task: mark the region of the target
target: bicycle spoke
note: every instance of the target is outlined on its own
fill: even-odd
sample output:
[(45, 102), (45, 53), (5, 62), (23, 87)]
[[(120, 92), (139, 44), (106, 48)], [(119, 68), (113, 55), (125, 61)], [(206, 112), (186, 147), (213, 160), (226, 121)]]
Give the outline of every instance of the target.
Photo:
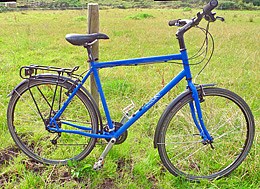
[[(219, 176), (222, 176), (234, 170), (244, 159), (249, 149), (245, 149), (247, 143), (252, 143), (252, 140), (248, 140), (248, 133), (253, 132), (248, 130), (249, 128), (248, 121), (253, 120), (252, 117), (246, 117), (249, 110), (244, 107), (240, 106), (243, 102), (236, 102), (236, 95), (224, 89), (212, 88), (205, 89), (205, 99), (201, 104), (203, 119), (206, 127), (213, 139), (213, 143), (203, 143), (202, 139), (200, 140), (197, 129), (193, 121), (191, 121), (191, 116), (189, 107), (189, 103), (193, 100), (192, 96), (185, 95), (175, 107), (168, 111), (168, 114), (163, 114), (165, 122), (161, 122), (161, 127), (158, 144), (158, 149), (162, 160), (167, 169), (178, 175), (182, 175), (192, 180), (198, 180), (201, 178), (213, 179)], [(251, 127), (253, 124), (251, 121)]]
[(178, 161), (178, 165), (179, 164), (185, 160), (187, 160), (187, 159), (195, 154), (203, 148), (207, 147), (205, 146), (207, 145), (203, 145), (203, 146), (199, 148), (192, 153), (188, 155), (188, 156), (184, 158), (180, 161)]
[[(29, 156), (37, 161), (49, 164), (55, 164), (59, 163), (64, 164), (70, 159), (80, 160), (81, 159), (88, 155), (95, 145), (96, 140), (88, 137), (76, 134), (62, 132), (61, 134), (47, 131), (43, 119), (50, 117), (50, 111), (52, 117), (55, 113), (55, 108), (59, 109), (64, 99), (68, 98), (62, 94), (66, 91), (71, 88), (71, 84), (67, 82), (57, 82), (57, 79), (53, 80), (49, 78), (56, 76), (47, 76), (46, 79), (40, 80), (33, 80), (14, 91), (14, 95), (12, 97), (10, 108), (8, 111), (9, 120), (14, 120), (9, 123), (10, 131), (13, 133), (14, 139), (19, 145), (23, 146), (23, 151)], [(63, 120), (68, 120), (72, 122), (76, 125), (87, 125), (92, 131), (83, 131), (90, 133), (97, 132), (97, 120), (95, 111), (88, 97), (83, 92), (77, 92), (76, 94), (61, 116), (57, 123), (63, 130), (80, 130), (60, 122)]]
[(43, 98), (50, 108), (51, 108), (51, 105), (45, 96), (40, 89), (38, 85), (37, 87), (38, 91), (39, 91)]
[[(32, 109), (34, 113), (38, 116), (40, 116), (40, 115), (37, 110), (38, 109), (33, 108), (30, 104), (26, 104), (31, 108), (31, 111)], [(25, 101), (23, 96), (21, 96), (15, 89), (14, 91), (20, 98), (21, 99), (24, 101)]]
[(237, 115), (233, 115), (232, 117), (226, 119), (226, 121), (218, 127), (217, 128), (217, 126), (216, 124), (217, 129), (216, 127), (216, 129), (210, 133), (214, 134), (221, 128), (225, 126), (226, 124), (232, 120), (233, 120), (234, 117), (237, 117)]

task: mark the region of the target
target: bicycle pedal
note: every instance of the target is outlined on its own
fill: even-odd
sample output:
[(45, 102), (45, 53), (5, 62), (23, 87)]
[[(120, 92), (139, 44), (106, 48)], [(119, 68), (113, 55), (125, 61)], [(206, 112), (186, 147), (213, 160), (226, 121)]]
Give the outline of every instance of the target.
[(102, 168), (103, 168), (104, 163), (104, 159), (100, 158), (97, 162), (96, 161), (93, 167), (93, 169), (97, 171), (101, 169)]
[(133, 101), (131, 99), (131, 104), (130, 104), (123, 109), (123, 113), (125, 114), (129, 114), (130, 111), (134, 108), (135, 108), (135, 105)]
[(130, 114), (131, 110), (133, 110), (135, 107), (135, 105), (133, 101), (131, 99), (131, 104), (130, 104), (127, 106), (122, 110), (123, 114), (123, 116), (120, 122), (120, 123), (124, 124), (125, 122), (131, 118), (131, 112)]

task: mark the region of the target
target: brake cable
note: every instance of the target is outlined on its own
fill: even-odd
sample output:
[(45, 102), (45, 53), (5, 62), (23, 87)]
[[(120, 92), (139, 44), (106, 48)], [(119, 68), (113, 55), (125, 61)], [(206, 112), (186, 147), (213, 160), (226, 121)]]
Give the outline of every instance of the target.
[[(201, 63), (205, 60), (208, 53), (208, 35), (209, 35), (212, 42), (212, 48), (211, 53), (207, 61), (203, 67), (200, 71), (196, 76), (197, 77), (205, 68), (208, 64), (213, 54), (214, 50), (214, 40), (212, 34), (208, 31), (209, 29), (209, 21), (206, 28), (206, 29), (199, 26), (197, 26), (195, 27), (199, 29), (205, 34), (205, 38), (200, 48), (195, 54), (191, 56), (188, 60), (192, 60), (195, 59), (204, 54), (204, 57), (199, 62), (193, 63), (189, 63), (189, 65), (197, 65)], [(180, 64), (178, 65), (184, 64), (181, 62), (173, 61), (169, 61), (169, 63)], [(204, 48), (206, 49), (202, 50), (204, 46), (206, 47)]]

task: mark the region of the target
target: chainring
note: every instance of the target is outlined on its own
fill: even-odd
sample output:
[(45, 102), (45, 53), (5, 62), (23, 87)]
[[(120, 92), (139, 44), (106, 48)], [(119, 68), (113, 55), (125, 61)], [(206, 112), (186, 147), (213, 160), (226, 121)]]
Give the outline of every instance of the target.
[[(119, 139), (118, 137), (115, 143), (116, 144), (122, 144), (127, 138), (128, 134), (127, 129), (123, 134), (119, 136)], [(116, 131), (124, 124), (117, 122), (113, 122), (115, 126), (115, 131)], [(107, 127), (107, 125), (104, 129), (105, 131), (108, 130)], [(107, 142), (111, 141), (109, 140), (111, 139), (106, 139)]]

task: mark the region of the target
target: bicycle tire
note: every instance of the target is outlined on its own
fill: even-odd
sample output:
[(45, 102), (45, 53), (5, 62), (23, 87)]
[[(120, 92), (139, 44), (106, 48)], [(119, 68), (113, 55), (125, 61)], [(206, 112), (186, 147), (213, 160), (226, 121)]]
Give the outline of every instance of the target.
[(212, 87), (213, 88), (204, 88), (203, 91), (198, 90), (200, 96), (204, 96), (201, 102), (201, 107), (203, 114), (203, 118), (207, 129), (214, 139), (213, 144), (214, 149), (209, 145), (204, 145), (196, 127), (192, 119), (188, 103), (193, 101), (190, 91), (186, 91), (169, 105), (159, 120), (156, 132), (155, 144), (158, 148), (158, 151), (162, 162), (169, 172), (176, 176), (180, 176), (193, 181), (198, 181), (202, 179), (206, 179), (211, 180), (220, 178), (229, 174), (240, 165), (247, 155), (252, 145), (255, 131), (254, 119), (250, 109), (244, 100), (233, 92), (224, 89)]
[[(7, 114), (8, 127), (11, 135), (14, 141), (25, 154), (37, 162), (48, 164), (67, 164), (68, 160), (81, 160), (87, 156), (91, 152), (95, 145), (97, 139), (86, 137), (81, 135), (65, 133), (61, 133), (61, 137), (56, 140), (57, 144), (51, 142), (51, 140), (58, 136), (58, 133), (46, 131), (45, 124), (40, 115), (39, 110), (44, 118), (49, 116), (50, 108), (54, 98), (54, 106), (55, 110), (52, 113), (58, 110), (63, 102), (68, 98), (66, 92), (73, 88), (73, 84), (66, 78), (53, 75), (40, 75), (35, 77), (35, 79), (25, 80), (13, 91), (8, 107)], [(61, 116), (60, 119), (80, 124), (89, 124), (92, 129), (92, 133), (98, 133), (98, 118), (91, 100), (80, 90), (78, 90), (75, 96)], [(60, 94), (53, 98), (56, 85), (58, 93)], [(67, 129), (70, 127), (61, 123), (62, 128)], [(37, 110), (36, 103), (38, 107)]]

